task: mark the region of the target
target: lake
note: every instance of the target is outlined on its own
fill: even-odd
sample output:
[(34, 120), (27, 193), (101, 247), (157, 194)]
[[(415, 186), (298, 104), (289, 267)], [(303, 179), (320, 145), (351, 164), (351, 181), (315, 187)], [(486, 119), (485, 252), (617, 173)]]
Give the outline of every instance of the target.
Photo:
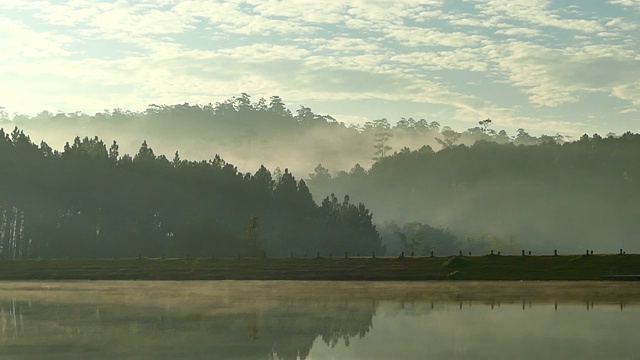
[(640, 320), (640, 284), (617, 282), (303, 282), (281, 281), (34, 281), (30, 282), (0, 282), (0, 359), (11, 359), (296, 359), (640, 359), (640, 344), (637, 331)]

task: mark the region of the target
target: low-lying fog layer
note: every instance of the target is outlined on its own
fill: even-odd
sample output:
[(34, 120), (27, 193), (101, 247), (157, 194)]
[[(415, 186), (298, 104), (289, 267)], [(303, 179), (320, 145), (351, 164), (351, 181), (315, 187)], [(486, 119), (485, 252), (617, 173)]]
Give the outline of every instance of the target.
[(640, 290), (630, 284), (599, 282), (443, 282), (401, 283), (369, 282), (197, 281), (191, 282), (97, 281), (77, 282), (5, 282), (0, 284), (1, 355), (5, 358), (36, 359), (161, 358), (184, 359), (209, 357), (231, 359), (324, 359), (334, 358), (367, 359), (409, 358), (474, 359), (478, 358), (517, 359), (559, 358), (566, 359), (631, 359), (640, 352), (634, 330), (640, 315)]
[[(519, 253), (522, 249), (536, 253), (580, 253), (593, 249), (596, 253), (639, 252), (640, 225), (636, 220), (640, 212), (640, 165), (638, 136), (629, 133), (619, 137), (584, 136), (573, 143), (559, 135), (534, 137), (522, 129), (511, 136), (487, 119), (467, 131), (457, 132), (441, 124), (424, 120), (402, 119), (393, 125), (384, 118), (356, 127), (337, 123), (331, 116), (315, 114), (306, 106), (292, 113), (277, 96), (253, 104), (245, 94), (225, 102), (203, 106), (194, 105), (150, 106), (145, 112), (135, 113), (118, 109), (93, 115), (44, 112), (35, 117), (19, 116), (1, 122), (6, 131), (16, 125), (24, 129), (34, 142), (45, 141), (56, 150), (63, 151), (65, 142), (73, 143), (72, 138), (97, 135), (107, 144), (116, 139), (121, 155), (138, 153), (144, 140), (157, 156), (169, 159), (210, 160), (217, 154), (243, 172), (254, 172), (264, 164), (278, 181), (286, 168), (298, 179), (306, 179), (317, 204), (333, 192), (340, 203), (347, 194), (353, 203), (363, 202), (372, 211), (388, 253), (410, 252), (451, 254), (459, 252), (487, 253), (491, 249), (505, 253)], [(428, 232), (423, 224), (437, 229)]]

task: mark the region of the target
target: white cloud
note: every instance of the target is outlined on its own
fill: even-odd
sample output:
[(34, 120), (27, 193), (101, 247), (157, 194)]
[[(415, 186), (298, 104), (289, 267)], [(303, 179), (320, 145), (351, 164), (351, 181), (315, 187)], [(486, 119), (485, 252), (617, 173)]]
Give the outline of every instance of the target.
[(434, 29), (417, 27), (397, 26), (389, 26), (385, 31), (387, 36), (397, 41), (403, 45), (411, 47), (434, 46), (457, 47), (476, 46), (488, 41), (487, 37), (480, 35), (476, 35), (460, 32), (453, 32), (447, 33)]
[(88, 6), (87, 2), (79, 1), (69, 1), (69, 2), (57, 4), (42, 4), (41, 6), (45, 7), (47, 11), (42, 11), (36, 14), (35, 17), (44, 20), (50, 24), (70, 26), (74, 26), (78, 24), (84, 23), (87, 19), (91, 18), (101, 10), (96, 6)]
[(191, 17), (181, 16), (173, 12), (151, 9), (141, 6), (117, 6), (118, 2), (112, 6), (108, 6), (101, 7), (101, 11), (93, 16), (90, 23), (93, 27), (105, 33), (110, 34), (119, 39), (125, 39), (130, 36), (169, 34), (182, 33), (193, 28), (190, 24), (192, 21)]
[(624, 5), (622, 6), (634, 7), (638, 8), (640, 11), (640, 0), (611, 0), (609, 1), (611, 4)]
[(417, 20), (424, 19), (424, 16), (435, 9), (440, 7), (444, 4), (444, 0), (348, 0), (349, 8), (347, 14), (352, 17), (367, 21), (376, 26), (385, 26), (389, 24), (401, 24), (405, 18), (415, 19)]
[(411, 67), (422, 68), (433, 70), (450, 69), (476, 71), (485, 71), (489, 68), (486, 59), (486, 55), (482, 48), (460, 48), (450, 51), (428, 52), (416, 52), (399, 54), (392, 57), (391, 60), (410, 65)]
[(632, 31), (638, 29), (640, 26), (636, 23), (626, 21), (622, 18), (618, 17), (610, 20), (605, 24), (608, 28), (609, 27), (615, 28), (624, 31)]
[(620, 37), (620, 34), (611, 32), (601, 32), (597, 33), (597, 36), (605, 38), (615, 38)]
[(609, 93), (622, 99), (631, 100), (634, 92), (630, 83), (640, 79), (640, 62), (634, 58), (634, 51), (621, 46), (595, 45), (562, 49), (554, 49), (535, 44), (523, 42), (514, 42), (509, 45), (507, 54), (495, 59), (501, 70), (506, 72), (510, 82), (517, 86), (522, 87), (530, 96), (530, 100), (533, 104), (553, 107), (565, 103), (578, 101), (577, 95), (578, 91), (595, 91)]
[(541, 35), (542, 33), (541, 31), (537, 29), (525, 28), (517, 28), (513, 27), (513, 28), (504, 29), (496, 30), (495, 34), (511, 36), (522, 37), (535, 37)]
[(199, 19), (204, 19), (215, 28), (228, 34), (260, 35), (265, 36), (271, 34), (294, 34), (309, 33), (315, 31), (315, 27), (304, 23), (301, 19), (296, 18), (284, 20), (272, 18), (260, 13), (259, 9), (254, 13), (249, 13), (243, 10), (241, 6), (241, 2), (231, 1), (187, 0), (178, 3), (168, 11), (166, 16), (174, 21), (174, 28), (180, 29), (181, 22), (191, 23)]
[(501, 0), (488, 0), (484, 1), (480, 1), (476, 6), (484, 16), (493, 16), (508, 19), (513, 19), (540, 26), (545, 26), (588, 33), (601, 31), (605, 30), (598, 21), (581, 19), (567, 19), (560, 16), (557, 11), (551, 10), (551, 1), (547, 0), (531, 0), (523, 1)]
[(292, 18), (302, 22), (311, 23), (328, 23), (332, 24), (339, 23), (344, 21), (344, 12), (350, 4), (346, 1), (335, 1), (325, 2), (310, 0), (283, 1), (279, 0), (247, 0), (248, 3), (254, 6), (253, 11), (264, 17)]
[(297, 39), (298, 43), (311, 45), (314, 52), (323, 51), (328, 51), (346, 54), (350, 54), (354, 52), (364, 52), (371, 53), (380, 52), (383, 48), (377, 43), (381, 39), (368, 39), (345, 37), (341, 36), (329, 39), (324, 38), (306, 39)]
[(21, 22), (14, 20), (8, 18), (0, 15), (0, 49), (2, 49), (2, 56), (0, 59), (0, 64), (12, 60), (22, 62), (28, 59), (39, 59), (55, 57), (66, 57), (72, 55), (68, 49), (69, 45), (75, 41), (69, 36), (33, 30)]
[[(468, 0), (475, 10), (442, 0), (351, 0), (324, 2), (308, 0), (68, 0), (3, 0), (0, 5), (0, 71), (6, 90), (0, 91), (1, 100), (29, 106), (23, 95), (29, 92), (33, 97), (29, 102), (60, 104), (74, 111), (81, 104), (140, 108), (151, 102), (166, 103), (210, 101), (212, 97), (225, 98), (245, 91), (257, 96), (277, 95), (303, 104), (307, 99), (341, 101), (366, 99), (443, 105), (460, 120), (493, 116), (525, 122), (538, 107), (552, 107), (579, 101), (584, 93), (612, 96), (635, 105), (640, 101), (640, 58), (635, 31), (640, 27), (634, 12), (604, 14), (596, 20), (580, 12), (587, 4), (562, 9), (550, 1)], [(500, 99), (497, 106), (476, 93), (478, 87), (464, 87), (470, 82), (524, 92), (530, 101), (517, 104)], [(614, 0), (609, 3), (640, 9), (640, 0)], [(547, 119), (547, 124), (570, 127), (558, 119)]]
[(305, 58), (309, 55), (309, 51), (295, 46), (285, 46), (263, 43), (259, 43), (248, 46), (242, 46), (219, 50), (218, 53), (226, 55), (231, 58), (241, 62), (263, 62), (277, 60), (301, 60)]
[(612, 94), (617, 97), (621, 99), (627, 100), (636, 105), (640, 105), (640, 79), (639, 81), (619, 85), (614, 87), (612, 90)]
[(462, 14), (454, 13), (447, 13), (443, 14), (442, 18), (446, 19), (451, 25), (472, 27), (489, 28), (507, 28), (512, 26), (502, 21), (502, 18), (498, 16), (481, 16), (477, 14), (472, 14), (466, 13)]

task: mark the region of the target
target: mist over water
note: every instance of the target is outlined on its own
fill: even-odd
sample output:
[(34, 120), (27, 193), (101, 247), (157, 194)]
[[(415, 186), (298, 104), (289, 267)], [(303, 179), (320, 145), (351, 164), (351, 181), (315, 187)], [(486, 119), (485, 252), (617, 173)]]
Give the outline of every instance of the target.
[(161, 282), (129, 281), (77, 282), (5, 282), (0, 285), (0, 354), (7, 359), (82, 359), (117, 358), (189, 359), (197, 358), (254, 359), (378, 359), (401, 358), (473, 359), (482, 358), (505, 359), (632, 359), (640, 355), (634, 328), (640, 318), (640, 295), (633, 284), (593, 282), (573, 283), (448, 282), (398, 283), (249, 281)]
[(397, 304), (382, 303), (377, 309), (372, 331), (363, 338), (352, 340), (348, 346), (339, 342), (334, 348), (316, 340), (309, 357), (313, 359), (386, 359), (400, 357), (410, 359), (577, 359), (632, 359), (638, 356), (640, 349), (631, 335), (634, 321), (640, 316), (639, 308), (625, 308), (622, 312), (614, 305), (597, 306), (587, 311), (586, 306), (573, 304), (559, 304), (557, 311), (551, 304), (533, 304), (522, 309), (518, 304), (489, 305), (464, 303), (461, 309), (456, 303), (434, 304), (434, 308), (430, 308), (430, 304), (404, 304), (404, 308)]

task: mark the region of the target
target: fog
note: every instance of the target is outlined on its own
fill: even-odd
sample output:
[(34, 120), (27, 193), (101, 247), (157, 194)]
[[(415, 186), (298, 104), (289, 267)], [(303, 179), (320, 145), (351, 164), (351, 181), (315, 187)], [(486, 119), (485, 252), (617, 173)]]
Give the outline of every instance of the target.
[[(638, 178), (638, 137), (629, 133), (621, 137), (586, 136), (575, 142), (568, 142), (560, 135), (533, 137), (521, 128), (515, 136), (494, 129), (492, 120), (479, 121), (479, 126), (458, 133), (445, 125), (421, 119), (377, 120), (359, 126), (340, 124), (329, 115), (317, 115), (304, 106), (292, 113), (278, 96), (252, 103), (248, 94), (224, 102), (206, 105), (150, 105), (146, 111), (137, 113), (117, 109), (96, 114), (43, 112), (33, 117), (18, 115), (1, 122), (6, 131), (17, 125), (36, 143), (44, 141), (60, 152), (74, 137), (97, 136), (108, 144), (115, 139), (120, 147), (120, 154), (136, 154), (145, 140), (156, 154), (172, 159), (178, 151), (180, 159), (209, 160), (217, 154), (243, 172), (254, 172), (263, 164), (277, 176), (287, 168), (298, 178), (307, 179), (316, 203), (333, 192), (340, 200), (347, 194), (354, 203), (362, 202), (371, 210), (390, 252), (404, 250), (396, 231), (410, 221), (425, 224), (456, 236), (457, 242), (442, 252), (497, 250), (506, 253), (518, 253), (523, 249), (539, 253), (581, 253), (588, 249), (597, 252), (640, 251), (638, 216), (640, 212)], [(422, 238), (414, 250), (425, 254), (435, 248)], [(424, 236), (417, 233), (409, 235), (417, 239)]]
[[(62, 112), (54, 113), (44, 111), (35, 116), (16, 115), (11, 118), (0, 119), (0, 125), (9, 132), (15, 125), (26, 132), (36, 144), (43, 140), (54, 149), (62, 151), (66, 142), (71, 142), (77, 135), (81, 138), (97, 136), (107, 143), (116, 140), (122, 153), (136, 154), (143, 141), (147, 141), (157, 155), (163, 155), (170, 159), (178, 152), (182, 158), (192, 160), (205, 160), (213, 158), (217, 154), (243, 172), (253, 172), (262, 165), (270, 169), (287, 168), (299, 177), (307, 177), (319, 163), (335, 172), (347, 171), (357, 164), (367, 168), (373, 165), (379, 133), (387, 133), (391, 136), (385, 144), (389, 148), (388, 154), (407, 148), (418, 149), (426, 145), (436, 149), (440, 148), (437, 138), (445, 139), (447, 132), (456, 133), (446, 126), (442, 128), (439, 123), (410, 119), (388, 120), (383, 118), (360, 125), (339, 123), (329, 115), (314, 114), (309, 108), (303, 107), (292, 113), (278, 96), (271, 97), (269, 104), (263, 99), (251, 104), (249, 95), (244, 94), (221, 103), (202, 105), (193, 104), (161, 105), (150, 105), (146, 111), (136, 112), (121, 109), (107, 110), (92, 115), (79, 112), (66, 113)], [(499, 142), (509, 141), (504, 132), (490, 136), (479, 132), (477, 127), (458, 134), (457, 144), (471, 144), (480, 139), (492, 139)]]
[(196, 358), (251, 359), (376, 359), (402, 358), (475, 359), (479, 358), (514, 359), (562, 358), (567, 359), (630, 359), (639, 351), (635, 331), (640, 312), (637, 287), (628, 284), (600, 282), (515, 282), (349, 282), (259, 281), (77, 281), (33, 282), (3, 282), (0, 286), (2, 357), (13, 359), (92, 359), (115, 358), (191, 359)]
[[(640, 210), (637, 177), (640, 173), (637, 156), (640, 139), (638, 135), (626, 134), (619, 138), (583, 137), (579, 141), (562, 145), (551, 143), (533, 146), (518, 146), (481, 142), (469, 147), (464, 146), (454, 147), (437, 152), (417, 151), (398, 154), (384, 159), (362, 174), (340, 174), (330, 179), (310, 182), (311, 188), (320, 193), (332, 190), (339, 196), (347, 192), (353, 201), (363, 201), (371, 208), (379, 224), (394, 221), (399, 223), (416, 221), (448, 229), (461, 239), (460, 251), (473, 251), (465, 241), (483, 239), (495, 250), (507, 254), (519, 254), (521, 250), (531, 251), (535, 254), (553, 254), (554, 250), (564, 253), (584, 253), (587, 249), (599, 253), (616, 253), (620, 250), (639, 252), (638, 235), (640, 228), (636, 220)], [(450, 249), (449, 253), (457, 253), (457, 249)]]

